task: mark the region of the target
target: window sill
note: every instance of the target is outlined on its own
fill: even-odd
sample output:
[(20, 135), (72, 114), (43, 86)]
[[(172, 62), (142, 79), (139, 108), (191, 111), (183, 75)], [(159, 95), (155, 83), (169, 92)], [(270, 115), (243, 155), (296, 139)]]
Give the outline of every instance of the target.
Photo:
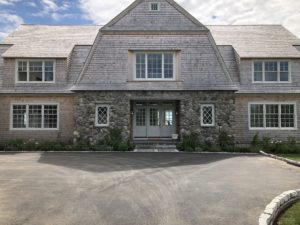
[(19, 81), (14, 84), (54, 84), (55, 82), (54, 81), (50, 81), (36, 82), (23, 82)]
[(44, 128), (10, 128), (10, 131), (59, 131), (59, 129), (57, 128), (50, 129)]
[(145, 82), (169, 82), (178, 83), (182, 83), (185, 81), (181, 80), (166, 80), (168, 79), (163, 80), (163, 79), (160, 80), (156, 79), (158, 80), (154, 80), (148, 79), (150, 80), (127, 80), (128, 83), (132, 83)]
[(289, 81), (279, 81), (281, 82), (274, 81), (270, 81), (266, 82), (262, 81), (254, 81), (251, 83), (256, 84), (290, 84), (293, 82)]
[(299, 129), (297, 128), (249, 128), (250, 131), (259, 131), (257, 130), (262, 131), (288, 131), (286, 130), (296, 131)]

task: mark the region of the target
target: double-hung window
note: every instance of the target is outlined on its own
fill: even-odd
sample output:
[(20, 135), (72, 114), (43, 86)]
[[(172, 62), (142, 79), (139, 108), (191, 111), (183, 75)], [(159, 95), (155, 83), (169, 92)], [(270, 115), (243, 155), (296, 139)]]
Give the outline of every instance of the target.
[(109, 105), (96, 105), (95, 120), (95, 126), (100, 127), (105, 127), (109, 126), (109, 119), (110, 109)]
[(135, 53), (135, 79), (138, 80), (173, 80), (175, 77), (175, 53), (169, 52), (159, 52), (145, 53), (139, 52), (141, 53)]
[(204, 104), (206, 105), (201, 105), (201, 126), (207, 127), (211, 126), (215, 126), (215, 112), (214, 105), (210, 104)]
[(266, 83), (271, 82), (269, 83), (277, 82), (279, 83), (290, 82), (290, 66), (288, 61), (254, 61), (253, 64), (253, 82), (256, 83)]
[(44, 129), (48, 130), (54, 129), (58, 129), (58, 104), (13, 104), (11, 110), (11, 129)]
[(293, 103), (250, 103), (249, 106), (249, 121), (250, 129), (296, 129), (296, 111), (295, 104)]
[(49, 83), (54, 82), (55, 70), (55, 64), (54, 60), (17, 60), (17, 68), (16, 81), (20, 83), (27, 83), (34, 82), (32, 83), (51, 82)]

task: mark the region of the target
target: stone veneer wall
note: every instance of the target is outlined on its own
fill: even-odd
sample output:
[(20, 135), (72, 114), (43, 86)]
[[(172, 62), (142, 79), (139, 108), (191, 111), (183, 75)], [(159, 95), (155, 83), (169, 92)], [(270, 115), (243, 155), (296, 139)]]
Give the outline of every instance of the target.
[[(217, 139), (220, 129), (226, 129), (229, 133), (233, 133), (235, 105), (234, 95), (233, 91), (150, 91), (104, 91), (100, 92), (83, 92), (77, 93), (75, 100), (75, 136), (88, 139), (93, 142), (101, 140), (108, 131), (109, 128), (122, 128), (124, 138), (130, 138), (132, 128), (131, 123), (131, 114), (132, 110), (131, 102), (138, 100), (151, 100), (155, 101), (168, 100), (175, 100), (179, 101), (179, 116), (180, 114), (179, 126), (180, 134), (191, 130), (198, 131), (203, 139), (213, 141)], [(110, 117), (110, 126), (107, 128), (103, 128), (95, 127), (95, 108), (96, 104), (107, 104), (111, 106)], [(215, 104), (215, 117), (216, 127), (200, 127), (200, 104)], [(217, 124), (221, 125), (220, 128)]]

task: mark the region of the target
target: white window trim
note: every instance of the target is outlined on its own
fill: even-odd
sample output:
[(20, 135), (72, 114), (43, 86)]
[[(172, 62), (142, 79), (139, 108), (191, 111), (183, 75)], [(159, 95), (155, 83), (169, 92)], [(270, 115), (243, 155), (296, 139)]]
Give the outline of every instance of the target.
[[(215, 125), (215, 106), (212, 104), (204, 104), (202, 105), (201, 106), (201, 118), (200, 116), (201, 122), (201, 126), (204, 127), (214, 127)], [(203, 121), (203, 108), (206, 107), (212, 107), (212, 123), (210, 124), (204, 124)]]
[[(248, 126), (249, 130), (298, 130), (297, 119), (297, 106), (296, 102), (277, 102), (267, 101), (263, 101), (261, 102), (249, 102), (248, 105)], [(270, 127), (266, 127), (266, 105), (271, 105), (269, 104), (280, 105), (278, 106), (285, 105), (294, 105), (294, 127), (281, 127), (281, 107), (279, 107), (279, 127), (273, 127), (275, 128)], [(251, 105), (263, 105), (263, 123), (264, 127), (251, 127)]]
[[(273, 59), (270, 59), (266, 60), (253, 60), (252, 63), (252, 83), (263, 84), (261, 83), (273, 84), (288, 83), (292, 83), (291, 68), (291, 61), (289, 60), (283, 60), (277, 59), (271, 60)], [(278, 72), (277, 70), (277, 75), (278, 81), (265, 81), (265, 62), (277, 62)], [(289, 74), (288, 76), (289, 80), (287, 81), (280, 81), (280, 62), (288, 62), (289, 70)], [(262, 67), (262, 76), (263, 80), (261, 81), (255, 81), (254, 78), (254, 71), (255, 73), (254, 66), (255, 62), (261, 62), (263, 63)]]
[[(10, 110), (10, 130), (14, 130), (14, 131), (18, 130), (27, 131), (33, 131), (37, 130), (48, 131), (52, 131), (59, 130), (60, 124), (59, 125), (60, 117), (60, 104), (51, 102), (47, 103), (34, 102), (28, 103), (20, 102), (22, 103), (15, 102), (17, 103), (13, 102), (15, 103), (11, 103)], [(41, 105), (42, 107), (42, 128), (28, 128), (28, 124), (29, 118), (28, 120), (29, 112), (29, 106), (31, 105)], [(26, 122), (27, 120), (26, 128), (14, 128), (13, 125), (13, 106), (16, 105), (25, 105), (26, 107)], [(44, 128), (44, 106), (46, 105), (53, 105), (57, 106), (57, 128)]]
[[(110, 105), (104, 104), (96, 104), (95, 111), (95, 127), (108, 127), (110, 123)], [(101, 107), (106, 107), (107, 109), (107, 123), (105, 124), (99, 124), (98, 121), (98, 108), (100, 108)]]
[[(160, 11), (160, 2), (149, 2), (149, 11), (152, 12), (156, 12)], [(152, 10), (152, 4), (157, 4), (158, 6), (158, 10)]]
[[(176, 66), (177, 62), (176, 57), (176, 53), (173, 51), (151, 51), (143, 52), (145, 51), (137, 52), (139, 51), (135, 52), (134, 53), (134, 61), (133, 65), (134, 77), (133, 81), (172, 81), (176, 80)], [(154, 53), (161, 54), (162, 54), (162, 63), (163, 61), (162, 68), (162, 78), (148, 78), (148, 59), (148, 54), (156, 54)], [(164, 54), (172, 54), (173, 56), (173, 78), (164, 78)], [(136, 55), (138, 54), (145, 54), (145, 78), (137, 78), (136, 75)]]
[[(55, 83), (56, 75), (56, 60), (54, 59), (17, 59), (15, 65), (15, 82), (18, 84), (24, 84), (28, 83), (33, 84), (50, 83)], [(38, 62), (36, 61), (44, 63), (43, 64), (43, 81), (29, 81), (29, 62)], [(27, 62), (27, 81), (19, 81), (18, 67), (18, 63), (20, 62)], [(53, 62), (53, 81), (44, 81), (45, 79), (45, 61), (49, 61)]]

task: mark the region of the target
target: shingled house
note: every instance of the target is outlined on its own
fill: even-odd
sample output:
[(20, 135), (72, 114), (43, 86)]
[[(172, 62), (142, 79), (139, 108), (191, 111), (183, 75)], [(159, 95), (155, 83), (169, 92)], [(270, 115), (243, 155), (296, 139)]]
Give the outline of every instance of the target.
[(0, 46), (0, 141), (19, 138), (26, 139), (72, 141), (75, 135), (95, 141), (100, 139), (111, 128), (117, 127), (122, 129), (124, 137), (134, 140), (168, 140), (191, 130), (198, 131), (203, 139), (215, 140), (221, 130), (226, 130), (234, 135), (237, 143), (247, 144), (257, 132), (272, 137), (285, 138), (289, 136), (299, 137), (297, 112), (300, 106), (300, 40), (280, 25), (234, 26), (205, 26), (172, 0), (137, 0), (105, 26), (63, 26), (23, 25), (3, 40)]

